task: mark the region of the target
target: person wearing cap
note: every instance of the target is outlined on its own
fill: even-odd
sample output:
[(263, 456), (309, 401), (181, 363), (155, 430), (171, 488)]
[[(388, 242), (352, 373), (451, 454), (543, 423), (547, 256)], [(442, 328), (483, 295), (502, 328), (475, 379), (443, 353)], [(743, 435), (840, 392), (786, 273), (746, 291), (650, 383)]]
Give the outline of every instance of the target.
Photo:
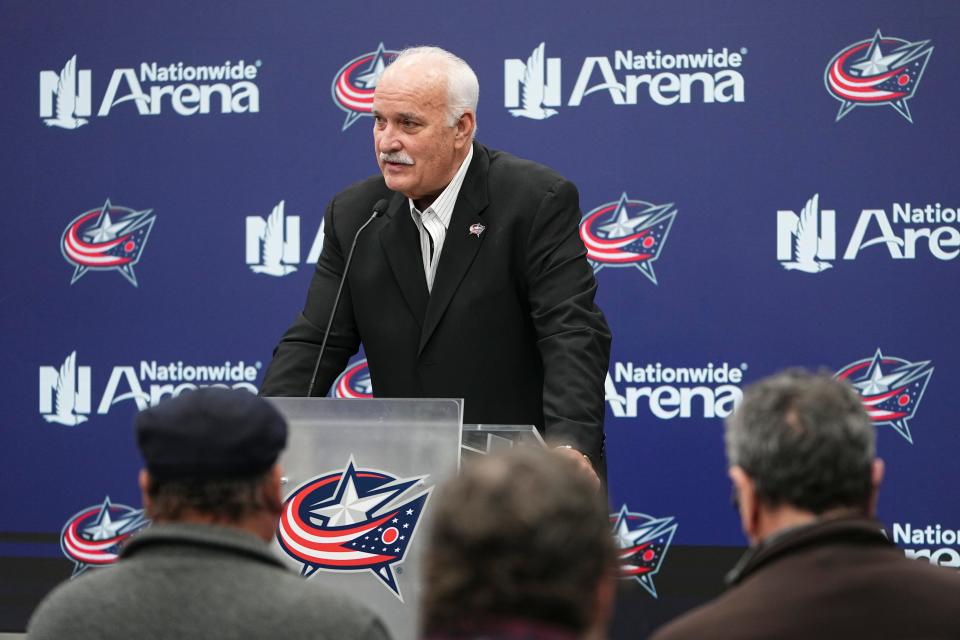
[(390, 637), (379, 618), (345, 596), (303, 580), (285, 568), (269, 548), (281, 510), (281, 472), (276, 460), (286, 444), (288, 425), (271, 403), (245, 391), (211, 387), (185, 393), (141, 412), (136, 419), (136, 437), (146, 465), (139, 475), (144, 507), (153, 525), (129, 541), (116, 565), (87, 572), (55, 589), (36, 609), (26, 630), (29, 638), (260, 638), (271, 637), (381, 640)]

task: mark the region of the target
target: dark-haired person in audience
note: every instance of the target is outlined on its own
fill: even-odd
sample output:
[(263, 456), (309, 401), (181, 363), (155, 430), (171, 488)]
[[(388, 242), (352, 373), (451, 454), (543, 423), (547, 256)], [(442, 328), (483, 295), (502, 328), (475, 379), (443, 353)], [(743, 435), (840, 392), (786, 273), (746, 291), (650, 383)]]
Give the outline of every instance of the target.
[(28, 637), (37, 639), (204, 638), (308, 638), (380, 640), (390, 638), (380, 621), (367, 610), (343, 596), (300, 579), (281, 564), (269, 549), (281, 509), (280, 470), (275, 461), (286, 444), (287, 426), (282, 416), (266, 401), (245, 391), (213, 387), (187, 392), (140, 413), (135, 421), (138, 443), (146, 464), (139, 478), (145, 508), (154, 524), (131, 539), (114, 566), (92, 570), (57, 588), (39, 605), (28, 626)]
[(433, 519), (425, 553), (425, 585), (422, 597), (423, 633), (429, 640), (481, 638), (488, 640), (567, 640), (603, 637), (611, 612), (615, 588), (616, 560), (605, 501), (585, 475), (576, 473), (575, 463), (543, 450), (523, 448), (471, 461), (458, 477), (443, 488), (434, 505)]
[(726, 443), (729, 467), (743, 528), (752, 547), (728, 576), (729, 590), (713, 601), (668, 624), (654, 635), (657, 640), (757, 638), (799, 639), (860, 638), (960, 638), (960, 574), (907, 557), (889, 541), (874, 516), (884, 465), (875, 455), (875, 431), (857, 393), (845, 383), (828, 375), (791, 370), (761, 381), (747, 389), (740, 406), (726, 423)]

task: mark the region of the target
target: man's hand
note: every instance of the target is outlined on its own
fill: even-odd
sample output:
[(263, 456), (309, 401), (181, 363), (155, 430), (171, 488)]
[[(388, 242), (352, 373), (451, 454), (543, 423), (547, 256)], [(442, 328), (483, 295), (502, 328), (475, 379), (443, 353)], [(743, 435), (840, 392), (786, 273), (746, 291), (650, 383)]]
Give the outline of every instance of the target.
[(553, 449), (557, 454), (569, 459), (576, 463), (579, 472), (583, 473), (584, 477), (588, 478), (592, 485), (599, 491), (601, 485), (600, 480), (589, 459), (586, 455), (570, 446), (564, 445)]

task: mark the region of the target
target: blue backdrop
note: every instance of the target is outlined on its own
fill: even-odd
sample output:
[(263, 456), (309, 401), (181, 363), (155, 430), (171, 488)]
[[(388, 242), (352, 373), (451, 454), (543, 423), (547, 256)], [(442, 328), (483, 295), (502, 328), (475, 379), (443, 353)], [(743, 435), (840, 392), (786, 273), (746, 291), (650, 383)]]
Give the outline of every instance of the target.
[[(132, 417), (138, 409), (197, 384), (221, 383), (255, 389), (279, 337), (302, 304), (318, 249), (324, 205), (338, 190), (375, 172), (368, 101), (380, 65), (405, 46), (428, 43), (454, 50), (472, 65), (480, 79), (479, 141), (548, 164), (578, 184), (584, 217), (581, 233), (591, 250), (614, 343), (606, 392), (611, 513), (674, 524), (652, 571), (631, 595), (646, 618), (630, 627), (640, 632), (714, 593), (743, 539), (728, 499), (721, 425), (747, 383), (787, 366), (824, 367), (855, 382), (877, 424), (879, 454), (888, 462), (879, 515), (905, 553), (960, 567), (960, 509), (951, 496), (960, 439), (952, 382), (960, 373), (960, 351), (953, 327), (960, 243), (956, 105), (960, 6), (950, 0), (811, 2), (624, 1), (560, 5), (556, 2), (390, 3), (241, 2), (229, 4), (93, 2), (76, 5), (0, 2), (0, 76), (6, 104), (0, 116), (2, 174), (7, 226), (2, 303), (4, 418), (0, 459), (4, 479), (0, 512), (1, 628), (19, 630), (41, 595), (77, 568), (60, 543), (69, 521), (95, 507), (121, 517), (139, 508)], [(343, 389), (367, 394), (362, 363)]]

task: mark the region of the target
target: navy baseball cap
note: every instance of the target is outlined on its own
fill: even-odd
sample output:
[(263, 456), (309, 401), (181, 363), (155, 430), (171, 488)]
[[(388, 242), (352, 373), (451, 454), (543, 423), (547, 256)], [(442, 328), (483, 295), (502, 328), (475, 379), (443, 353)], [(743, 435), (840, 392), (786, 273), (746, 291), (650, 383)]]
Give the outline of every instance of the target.
[(284, 418), (271, 403), (247, 391), (213, 387), (208, 387), (184, 392), (138, 414), (135, 421), (137, 441), (149, 473), (158, 480), (243, 478), (263, 474), (274, 465), (287, 440), (287, 425)]

